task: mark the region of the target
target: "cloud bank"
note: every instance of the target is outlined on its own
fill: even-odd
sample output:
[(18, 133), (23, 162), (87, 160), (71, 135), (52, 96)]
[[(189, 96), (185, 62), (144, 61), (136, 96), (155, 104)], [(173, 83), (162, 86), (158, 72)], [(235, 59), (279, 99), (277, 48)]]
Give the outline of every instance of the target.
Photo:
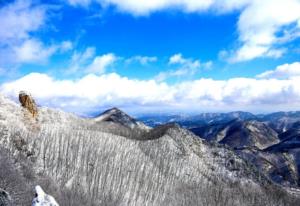
[[(241, 109), (255, 112), (280, 110), (278, 109), (289, 110), (300, 109), (300, 75), (285, 79), (267, 79), (265, 74), (261, 74), (262, 79), (248, 78), (234, 78), (226, 80), (200, 79), (171, 85), (164, 82), (158, 82), (154, 80), (140, 80), (123, 77), (115, 73), (104, 74), (100, 75), (90, 74), (76, 80), (59, 80), (45, 74), (39, 73), (31, 73), (19, 79), (1, 85), (1, 92), (7, 95), (16, 97), (20, 90), (28, 90), (37, 99), (40, 104), (65, 110), (80, 113), (97, 111), (101, 108), (106, 108), (116, 106), (123, 108), (130, 108), (136, 112), (142, 111), (148, 109), (147, 111), (173, 110), (178, 111), (208, 111), (215, 110), (225, 111)], [(275, 74), (279, 68), (288, 67), (284, 65), (274, 70)], [(299, 63), (293, 63), (291, 67), (295, 65), (299, 65)]]

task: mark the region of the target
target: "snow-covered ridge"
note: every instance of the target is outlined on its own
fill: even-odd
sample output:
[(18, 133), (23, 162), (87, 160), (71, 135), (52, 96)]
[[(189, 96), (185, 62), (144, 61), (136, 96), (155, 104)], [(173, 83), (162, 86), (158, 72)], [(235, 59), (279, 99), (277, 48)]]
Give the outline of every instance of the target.
[[(84, 205), (132, 205), (136, 206), (143, 205), (147, 206), (164, 205), (213, 205), (215, 195), (219, 193), (220, 202), (227, 200), (223, 205), (253, 205), (253, 195), (259, 198), (260, 202), (270, 202), (278, 205), (282, 204), (270, 194), (268, 189), (276, 187), (262, 175), (240, 158), (231, 150), (219, 145), (211, 145), (188, 131), (177, 126), (168, 125), (148, 131), (135, 133), (136, 129), (129, 129), (118, 122), (79, 118), (74, 115), (46, 108), (39, 108), (38, 118), (29, 125), (24, 120), (24, 110), (18, 105), (10, 102), (4, 98), (0, 103), (0, 111), (1, 117), (0, 126), (2, 133), (0, 146), (6, 148), (12, 155), (23, 154), (32, 160), (34, 164), (33, 168), (36, 173), (46, 175), (54, 180), (61, 189), (68, 189), (73, 192), (73, 197), (86, 200)], [(36, 130), (32, 130), (32, 125), (38, 126)], [(21, 145), (15, 144), (22, 141)], [(155, 138), (149, 138), (149, 134)]]
[(143, 123), (134, 119), (128, 115), (124, 112), (119, 109), (114, 107), (114, 108), (104, 111), (103, 113), (94, 118), (94, 121), (98, 122), (105, 121), (109, 121), (121, 124), (122, 125), (132, 129), (145, 129), (147, 130), (151, 128), (147, 126)]

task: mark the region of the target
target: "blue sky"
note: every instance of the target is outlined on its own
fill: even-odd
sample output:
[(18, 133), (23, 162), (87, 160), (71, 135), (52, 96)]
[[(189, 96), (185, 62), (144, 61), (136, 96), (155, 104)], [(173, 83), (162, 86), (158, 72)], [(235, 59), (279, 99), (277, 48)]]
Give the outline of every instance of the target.
[(15, 1), (0, 1), (0, 70), (1, 92), (14, 98), (20, 90), (27, 90), (38, 100), (39, 104), (62, 109), (83, 115), (109, 107), (118, 106), (132, 113), (169, 111), (186, 112), (193, 112), (245, 110), (255, 112), (268, 112), (280, 110), (300, 110), (300, 94), (299, 87), (300, 65), (299, 61), (300, 49), (300, 0), (226, 0), (222, 1), (166, 0), (141, 1), (137, 0), (53, 0), (49, 1), (17, 0)]

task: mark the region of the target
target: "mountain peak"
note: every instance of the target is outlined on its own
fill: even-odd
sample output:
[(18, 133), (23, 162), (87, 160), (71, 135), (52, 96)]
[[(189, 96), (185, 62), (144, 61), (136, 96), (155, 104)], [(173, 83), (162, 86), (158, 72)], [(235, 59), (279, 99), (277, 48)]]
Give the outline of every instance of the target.
[(134, 128), (147, 129), (148, 127), (141, 122), (138, 121), (133, 118), (118, 108), (117, 107), (113, 107), (113, 108), (107, 110), (102, 113), (95, 118), (93, 119), (97, 122), (103, 122), (101, 121), (112, 122), (117, 123), (129, 128), (134, 129)]

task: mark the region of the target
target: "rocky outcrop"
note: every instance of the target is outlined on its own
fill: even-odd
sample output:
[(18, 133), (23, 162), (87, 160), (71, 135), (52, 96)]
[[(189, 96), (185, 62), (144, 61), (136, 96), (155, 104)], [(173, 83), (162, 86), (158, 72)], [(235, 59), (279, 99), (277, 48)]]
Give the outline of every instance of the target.
[(11, 198), (9, 194), (5, 190), (1, 189), (0, 190), (0, 206), (10, 206), (11, 204)]
[(45, 193), (41, 187), (40, 186), (36, 186), (35, 189), (35, 198), (33, 199), (32, 206), (59, 206), (55, 199), (51, 196)]
[(23, 91), (22, 90), (19, 94), (19, 100), (23, 108), (27, 109), (32, 115), (35, 119), (37, 116), (38, 112), (36, 104), (34, 100), (31, 95)]

